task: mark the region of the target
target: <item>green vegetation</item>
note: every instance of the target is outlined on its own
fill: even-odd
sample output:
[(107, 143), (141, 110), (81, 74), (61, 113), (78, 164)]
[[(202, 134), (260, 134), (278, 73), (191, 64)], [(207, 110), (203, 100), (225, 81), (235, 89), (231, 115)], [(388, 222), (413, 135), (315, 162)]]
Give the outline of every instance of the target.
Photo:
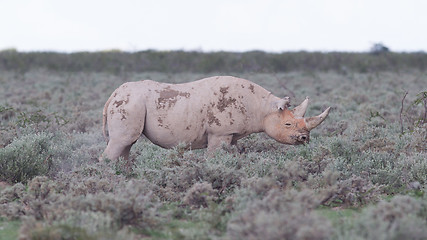
[(13, 239), (17, 239), (18, 235), (18, 231), (20, 227), (20, 225), (19, 221), (7, 221), (3, 219), (0, 218), (0, 240), (6, 240)]
[[(338, 53), (296, 53), (270, 54), (259, 52), (237, 53), (156, 52), (150, 51), (135, 53), (110, 52), (65, 54), (53, 53), (23, 53), (4, 51), (0, 55), (0, 239), (68, 239), (366, 239), (427, 239), (427, 163), (426, 90), (425, 54), (406, 54), (388, 53), (381, 55)], [(122, 161), (98, 164), (97, 160), (106, 145), (102, 132), (102, 109), (111, 92), (123, 82), (144, 79), (180, 83), (220, 74), (234, 75), (254, 81), (279, 96), (290, 96), (295, 106), (307, 96), (312, 97), (307, 115), (314, 115), (331, 105), (332, 110), (327, 120), (312, 132), (310, 144), (299, 146), (282, 145), (262, 134), (255, 134), (241, 140), (237, 146), (220, 150), (211, 158), (206, 157), (203, 150), (162, 149), (142, 137), (131, 150), (132, 169), (125, 168)]]

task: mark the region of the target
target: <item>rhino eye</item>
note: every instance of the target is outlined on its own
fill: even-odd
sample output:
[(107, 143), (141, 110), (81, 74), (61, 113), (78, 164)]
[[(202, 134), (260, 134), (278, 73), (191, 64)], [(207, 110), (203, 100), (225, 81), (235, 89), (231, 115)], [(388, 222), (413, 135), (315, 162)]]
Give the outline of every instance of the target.
[(290, 123), (285, 123), (285, 126), (289, 127), (293, 124)]

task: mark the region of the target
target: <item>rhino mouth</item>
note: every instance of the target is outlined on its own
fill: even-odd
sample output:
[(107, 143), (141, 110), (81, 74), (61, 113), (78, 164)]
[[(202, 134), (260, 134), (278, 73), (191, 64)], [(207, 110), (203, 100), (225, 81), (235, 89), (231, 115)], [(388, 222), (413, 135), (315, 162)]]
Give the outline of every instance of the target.
[(297, 145), (302, 144), (308, 144), (310, 139), (309, 140), (309, 135), (307, 134), (303, 134), (299, 135), (294, 135), (290, 137), (295, 141), (296, 146)]

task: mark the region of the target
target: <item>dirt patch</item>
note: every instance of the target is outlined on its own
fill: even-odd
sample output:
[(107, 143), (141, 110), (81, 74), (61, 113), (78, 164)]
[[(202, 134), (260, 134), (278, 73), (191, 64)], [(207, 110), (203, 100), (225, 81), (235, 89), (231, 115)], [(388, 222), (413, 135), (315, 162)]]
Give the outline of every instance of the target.
[(188, 98), (190, 97), (190, 93), (186, 92), (182, 92), (171, 89), (169, 88), (171, 87), (168, 87), (161, 91), (156, 91), (159, 92), (159, 97), (157, 103), (157, 109), (168, 107), (169, 108), (173, 106), (178, 101), (178, 97), (183, 97)]
[(221, 95), (218, 101), (217, 107), (220, 112), (226, 111), (224, 110), (231, 105), (236, 103), (236, 99), (231, 97), (226, 98), (226, 95), (228, 92), (229, 87), (223, 87), (225, 88), (220, 88)]
[(245, 114), (247, 112), (246, 107), (242, 105), (242, 106), (239, 107), (239, 111), (243, 114)]
[(163, 119), (161, 117), (157, 117), (159, 118), (157, 119), (159, 124), (158, 125), (159, 127), (163, 127)]
[(221, 87), (220, 90), (220, 92), (224, 95), (228, 93), (228, 91), (229, 87)]
[(255, 94), (254, 85), (252, 84), (250, 84), (249, 88), (253, 94)]
[(119, 100), (121, 101), (116, 101), (112, 104), (117, 106), (115, 107), (117, 108), (123, 104), (124, 103), (128, 103), (124, 100)]
[(125, 109), (120, 109), (119, 112), (121, 115), (121, 120), (125, 120), (126, 118), (127, 113)]
[(117, 108), (124, 104), (127, 104), (129, 101), (130, 94), (128, 94), (126, 98), (126, 100), (121, 100), (119, 101), (115, 100), (113, 104), (114, 105), (116, 105), (116, 109)]
[(221, 126), (220, 120), (216, 117), (215, 116), (211, 109), (208, 109), (207, 113), (208, 119), (208, 123), (210, 127), (214, 122), (217, 126)]

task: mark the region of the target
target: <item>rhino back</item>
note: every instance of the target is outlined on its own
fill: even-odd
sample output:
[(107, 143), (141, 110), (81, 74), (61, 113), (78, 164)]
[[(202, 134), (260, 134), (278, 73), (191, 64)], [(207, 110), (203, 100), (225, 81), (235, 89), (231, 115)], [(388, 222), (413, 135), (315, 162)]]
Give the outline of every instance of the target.
[(181, 84), (168, 84), (151, 81), (142, 81), (145, 95), (146, 113), (145, 125), (143, 133), (153, 142), (163, 147), (173, 147), (180, 143), (191, 143), (191, 148), (203, 148), (207, 146), (207, 134), (232, 134), (244, 136), (249, 133), (258, 131), (259, 120), (256, 116), (259, 111), (259, 109), (270, 93), (261, 87), (246, 80), (232, 77), (212, 77), (193, 82)]

